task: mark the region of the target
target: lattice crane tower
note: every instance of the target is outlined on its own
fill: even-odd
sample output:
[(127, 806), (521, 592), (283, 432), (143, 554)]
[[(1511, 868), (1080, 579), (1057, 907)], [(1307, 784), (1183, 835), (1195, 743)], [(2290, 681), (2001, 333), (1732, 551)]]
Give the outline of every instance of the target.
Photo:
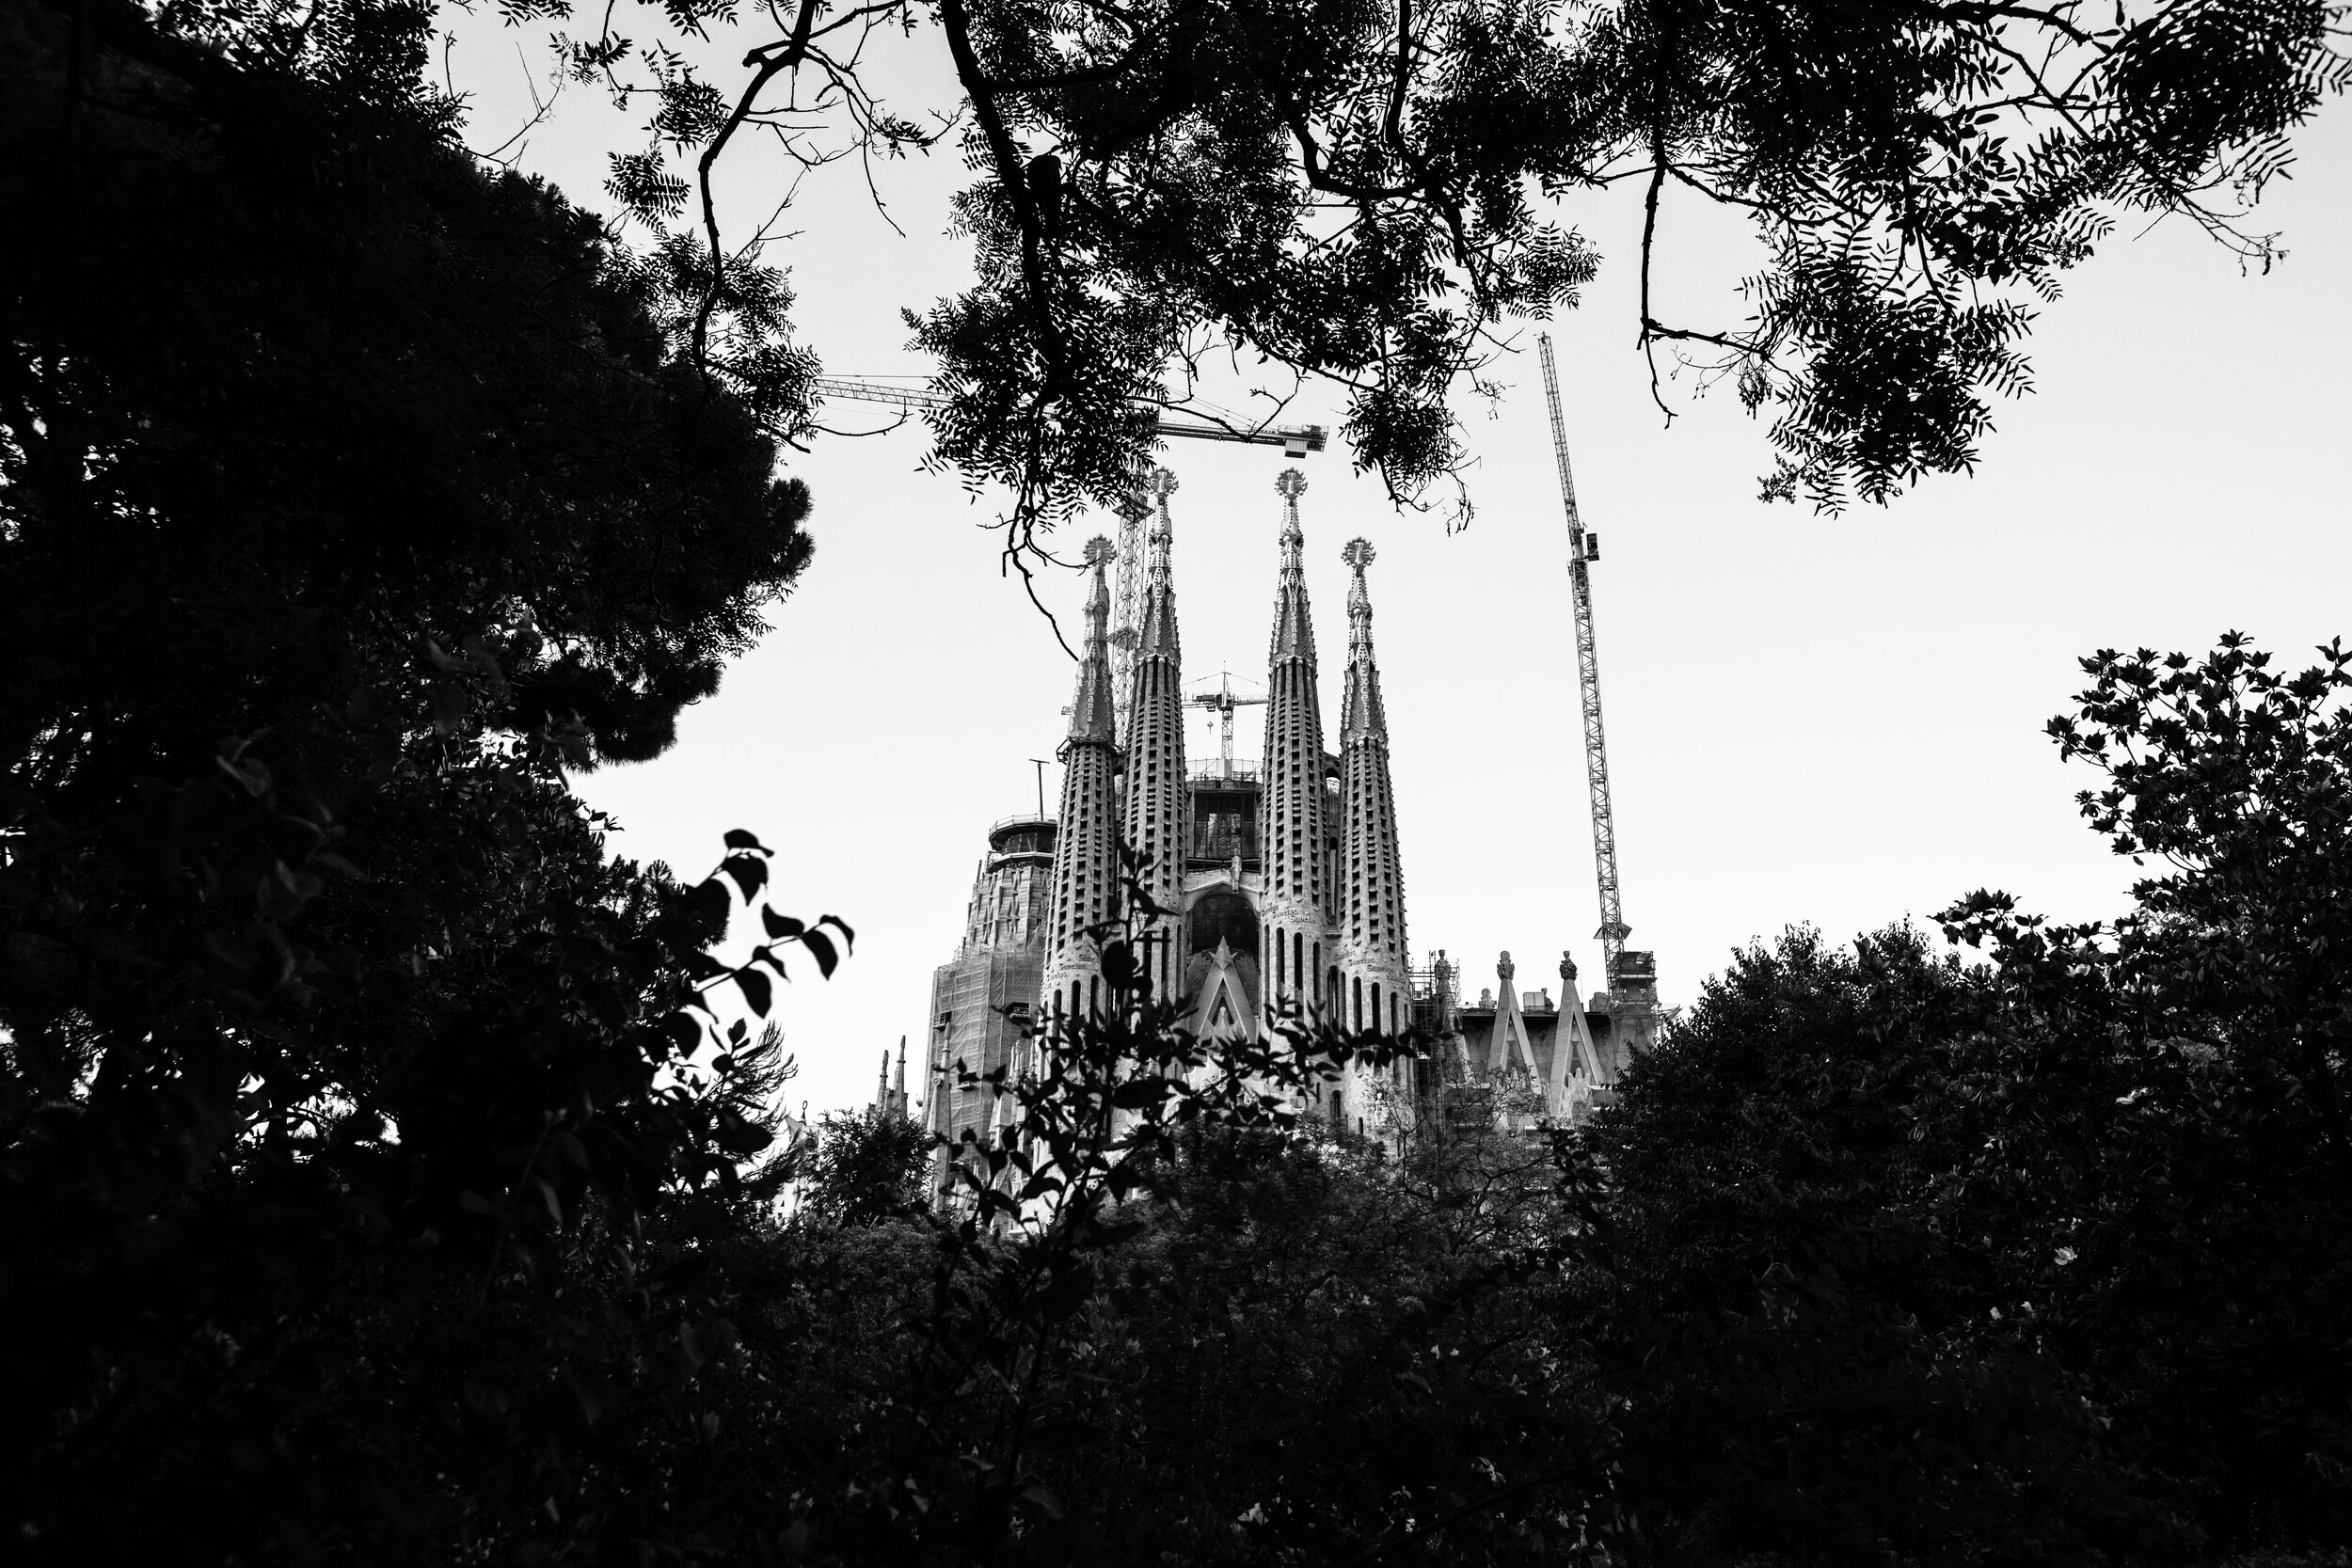
[(1217, 691), (1194, 695), (1187, 699), (1188, 704), (1216, 712), (1220, 718), (1220, 777), (1231, 780), (1233, 776), (1234, 768), (1232, 748), (1234, 712), (1241, 706), (1266, 705), (1268, 698), (1237, 696), (1232, 690), (1230, 671), (1220, 675), (1220, 687)]
[(1554, 450), (1569, 536), (1569, 559), (1589, 800), (1601, 923), (1597, 935), (1603, 944), (1605, 972), (1613, 986), (1629, 928), (1623, 919), (1599, 682), (1588, 563), (1598, 559), (1597, 535), (1587, 535), (1578, 508), (1550, 338), (1543, 333), (1538, 338)]

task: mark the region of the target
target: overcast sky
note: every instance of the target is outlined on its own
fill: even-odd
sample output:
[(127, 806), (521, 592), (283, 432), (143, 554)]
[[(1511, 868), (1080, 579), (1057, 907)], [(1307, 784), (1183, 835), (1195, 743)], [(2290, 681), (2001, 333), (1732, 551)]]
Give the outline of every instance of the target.
[[(1732, 397), (1669, 383), (1670, 427), (1651, 401), (1632, 326), (1633, 203), (1599, 198), (1566, 213), (1606, 258), (1581, 308), (1554, 325), (1582, 515), (1603, 543), (1594, 589), (1626, 912), (1634, 946), (1656, 950), (1663, 1000), (1682, 1004), (1740, 945), (1806, 921), (1841, 941), (1992, 885), (2061, 919), (2118, 913), (2135, 872), (2080, 823), (2073, 797), (2092, 776), (2060, 763), (2041, 727), (2083, 684), (2075, 659), (2103, 646), (2206, 649), (2223, 629), (2244, 628), (2288, 664), (2351, 626), (2344, 371), (2352, 361), (2352, 114), (2325, 113), (2258, 222), (2285, 235), (2284, 266), (2256, 277), (2184, 224), (2119, 234), (2042, 314), (2031, 345), (2038, 390), (1997, 407), (1979, 469), (1835, 518), (1756, 499), (1769, 448)], [(863, 1102), (882, 1051), (924, 1031), (930, 971), (953, 954), (988, 824), (1036, 803), (1035, 757), (1052, 757), (1074, 671), (1017, 585), (998, 576), (993, 503), (918, 467), (928, 441), (919, 424), (871, 440), (825, 439), (789, 464), (814, 489), (816, 560), (764, 640), (685, 721), (672, 752), (580, 781), (625, 827), (615, 847), (700, 876), (736, 826), (776, 847), (780, 907), (847, 918), (860, 941), (835, 978), (790, 986), (779, 1011), (813, 1108)], [(1562, 517), (1531, 326), (1499, 407), (1468, 406), (1476, 519), (1450, 537), (1434, 516), (1399, 515), (1338, 449), (1307, 459), (1302, 515), (1330, 723), (1345, 653), (1343, 544), (1360, 534), (1378, 548), (1370, 578), (1391, 736), (1412, 952), (1449, 951), (1475, 993), (1508, 947), (1525, 988), (1548, 985), (1565, 948), (1593, 985), (1600, 965)], [(898, 236), (845, 165), (805, 181), (785, 220), (800, 330), (834, 375), (921, 373), (898, 314), (956, 289), (967, 265), (943, 229), (961, 169), (953, 153), (880, 174)], [(1279, 451), (1180, 441), (1163, 455), (1176, 475), (1174, 566), (1188, 681), (1261, 690), (1277, 569)], [(1736, 225), (1668, 206), (1661, 303), (1691, 325), (1736, 324), (1734, 284), (1750, 259)], [(529, 114), (522, 53), (544, 77), (539, 37), (462, 20), (451, 78), (474, 103), (469, 140), (492, 147)], [(574, 87), (529, 138), (520, 162), (598, 209), (606, 150), (637, 144), (629, 119)], [(743, 213), (782, 197), (784, 171), (746, 146), (730, 194)], [(952, 101), (921, 65), (898, 66), (901, 109)], [(1261, 708), (1236, 721), (1236, 754), (1257, 755)], [(1074, 575), (1043, 590), (1071, 617), (1083, 596)], [(838, 403), (834, 421), (871, 429), (887, 416)], [(1216, 720), (1200, 715), (1188, 746), (1214, 756)], [(1069, 552), (1117, 520), (1102, 517), (1063, 536)], [(1297, 411), (1336, 425), (1336, 399)]]

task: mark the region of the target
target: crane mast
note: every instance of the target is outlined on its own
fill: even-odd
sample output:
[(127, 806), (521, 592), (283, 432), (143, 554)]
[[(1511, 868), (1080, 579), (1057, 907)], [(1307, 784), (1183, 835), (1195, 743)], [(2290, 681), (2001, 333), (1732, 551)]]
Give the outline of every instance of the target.
[(1619, 961), (1629, 928), (1623, 921), (1588, 566), (1597, 556), (1597, 535), (1587, 535), (1578, 508), (1550, 338), (1540, 333), (1538, 341), (1553, 443), (1570, 543), (1569, 562), (1589, 800), (1601, 924), (1597, 935), (1603, 944), (1605, 973), (1613, 988), (1616, 984)]
[(1185, 700), (1190, 704), (1215, 711), (1220, 716), (1220, 779), (1231, 780), (1234, 777), (1233, 747), (1233, 718), (1238, 706), (1265, 705), (1270, 699), (1235, 696), (1232, 690), (1230, 672), (1221, 673), (1219, 691), (1195, 695)]

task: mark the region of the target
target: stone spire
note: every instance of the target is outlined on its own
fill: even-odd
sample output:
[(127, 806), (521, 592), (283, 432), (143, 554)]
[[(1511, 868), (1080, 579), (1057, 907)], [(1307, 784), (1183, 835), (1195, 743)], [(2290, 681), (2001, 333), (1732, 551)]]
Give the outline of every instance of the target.
[(1085, 559), (1094, 577), (1087, 609), (1089, 629), (1065, 745), (1092, 742), (1115, 746), (1117, 734), (1112, 684), (1107, 655), (1109, 597), (1104, 570), (1115, 552), (1107, 538), (1098, 535), (1087, 545)]
[(1280, 537), (1282, 556), (1270, 663), (1278, 665), (1286, 659), (1303, 658), (1311, 669), (1315, 656), (1309, 604), (1303, 582), (1303, 532), (1299, 521), (1297, 501), (1308, 486), (1302, 472), (1293, 467), (1279, 476), (1276, 488), (1284, 499), (1284, 523)]
[(1346, 546), (1341, 559), (1354, 570), (1347, 604), (1350, 628), (1349, 657), (1343, 706), (1343, 743), (1359, 738), (1377, 738), (1385, 749), (1387, 729), (1372, 638), (1372, 612), (1364, 573), (1377, 554), (1368, 541), (1359, 537)]
[(1119, 764), (1108, 655), (1109, 595), (1104, 572), (1115, 552), (1108, 539), (1099, 536), (1089, 542), (1085, 557), (1092, 576), (1088, 610), (1088, 634), (1066, 737), (1057, 752), (1064, 768), (1053, 870), (1053, 900), (1047, 934), (1043, 1003), (1048, 1017), (1057, 1005), (1067, 1012), (1074, 993), (1080, 1010), (1099, 1002), (1099, 927), (1116, 918), (1120, 904), (1120, 834), (1116, 777)]
[(899, 1042), (896, 1084), (894, 1088), (891, 1073), (891, 1054), (887, 1048), (883, 1049), (873, 1110), (880, 1117), (904, 1118), (911, 1117), (911, 1106), (906, 1085), (906, 1037), (902, 1035)]
[(1411, 1003), (1402, 883), (1385, 715), (1372, 638), (1372, 610), (1364, 574), (1376, 552), (1360, 537), (1347, 546), (1342, 557), (1355, 573), (1349, 596), (1350, 645), (1343, 719), (1341, 807), (1343, 826), (1339, 908), (1350, 1022), (1388, 1033), (1400, 1031), (1408, 1021)]
[(1183, 922), (1177, 913), (1190, 836), (1190, 798), (1184, 752), (1185, 705), (1182, 688), (1181, 649), (1172, 583), (1170, 495), (1178, 488), (1175, 475), (1163, 468), (1154, 472), (1150, 485), (1158, 504), (1149, 531), (1148, 555), (1127, 704), (1125, 791), (1122, 820), (1128, 844), (1147, 860), (1138, 882), (1152, 902), (1171, 913), (1142, 927), (1153, 937), (1149, 958), (1156, 996), (1171, 1000), (1187, 955), (1181, 950)]
[(1334, 962), (1327, 910), (1329, 880), (1324, 824), (1324, 756), (1314, 643), (1303, 570), (1303, 535), (1298, 517), (1298, 498), (1308, 486), (1295, 467), (1284, 472), (1276, 483), (1284, 504), (1279, 578), (1269, 659), (1262, 807), (1263, 899), (1261, 987), (1270, 1003), (1329, 1004), (1324, 977)]

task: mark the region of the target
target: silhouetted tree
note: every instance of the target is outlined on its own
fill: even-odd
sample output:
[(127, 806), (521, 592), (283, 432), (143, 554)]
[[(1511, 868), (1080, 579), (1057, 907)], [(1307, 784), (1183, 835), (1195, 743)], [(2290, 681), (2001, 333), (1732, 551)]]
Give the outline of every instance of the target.
[(930, 1199), (930, 1180), (935, 1140), (920, 1122), (874, 1108), (852, 1114), (830, 1114), (821, 1118), (818, 1148), (807, 1165), (802, 1201), (808, 1217), (826, 1226), (848, 1227), (902, 1217), (921, 1210)]
[(1641, 1559), (1705, 1561), (1763, 1548), (1825, 1560), (2016, 1560), (2332, 1545), (2352, 1531), (2342, 1479), (2352, 1465), (2352, 1380), (2338, 1351), (2352, 1317), (2352, 1184), (2340, 1136), (2347, 804), (2352, 802), (2351, 657), (2331, 643), (2316, 666), (2288, 678), (2234, 633), (2210, 657), (2097, 654), (2076, 712), (2051, 724), (2065, 752), (2107, 773), (2083, 809), (2122, 853), (2163, 859), (2114, 925), (2050, 926), (1996, 893), (1977, 893), (1940, 917), (1948, 937), (1985, 949), (1991, 962), (1965, 969), (1902, 927), (1832, 952), (1809, 930), (1740, 955), (1631, 1078), (1591, 1140), (1609, 1179), (1588, 1324), (1627, 1414), (1620, 1536)]
[[(1041, 0), (894, 0), (841, 10), (809, 0), (760, 12), (739, 73), (705, 72), (680, 55), (632, 56), (652, 29), (676, 39), (738, 18), (725, 0), (675, 0), (594, 15), (597, 30), (568, 40), (576, 77), (650, 104), (648, 147), (614, 157), (611, 191), (714, 274), (725, 259), (711, 174), (730, 148), (766, 146), (789, 163), (927, 145), (953, 123), (975, 180), (955, 209), (977, 261), (974, 286), (911, 319), (957, 402), (936, 423), (943, 460), (1013, 487), (1024, 518), (1124, 490), (1142, 445), (1131, 401), (1185, 400), (1204, 361), (1219, 356), (1344, 388), (1354, 454), (1406, 497), (1462, 462), (1448, 393), (1477, 380), (1516, 321), (1570, 308), (1601, 259), (1550, 199), (1623, 182), (1644, 193), (1636, 330), (1656, 359), (1687, 356), (1774, 421), (1767, 495), (1881, 501), (1924, 474), (1972, 466), (1994, 394), (2015, 394), (2029, 379), (2021, 346), (2034, 314), (2118, 221), (2175, 214), (2263, 265), (2275, 249), (2238, 220), (2289, 155), (2284, 135), (2352, 75), (2324, 0), (2137, 0), (1786, 5), (1776, 0), (1650, 0), (1561, 7), (1539, 0), (1118, 0), (1074, 8)], [(1737, 309), (1679, 319), (1650, 287), (1654, 260), (1676, 245), (1679, 200), (1710, 203), (1752, 219), (1762, 255)], [(892, 30), (920, 38), (952, 69), (960, 103), (887, 104), (860, 51)], [(503, 0), (509, 17), (570, 17), (570, 0)]]
[(602, 825), (569, 791), (563, 770), (656, 752), (808, 558), (805, 490), (782, 480), (756, 417), (675, 356), (644, 270), (546, 187), (477, 170), (419, 78), (426, 13), (400, 5), (202, 19), (228, 41), (199, 46), (175, 22), (106, 2), (0, 8), (0, 650), (7, 867), (0, 877), (0, 1355), (8, 1539), (58, 1560), (496, 1555), (660, 1531), (659, 1514), (614, 1523), (595, 1481), (612, 1446), (682, 1429), (694, 1368), (729, 1336), (706, 1243), (746, 1227), (760, 1197), (740, 1173), (767, 1144), (774, 1047), (720, 1036), (706, 991), (724, 986), (764, 1012), (777, 949), (801, 944), (829, 973), (847, 936), (760, 909), (771, 946), (739, 970), (703, 956), (768, 873), (757, 841), (732, 834), (721, 873), (692, 888), (604, 854)]

